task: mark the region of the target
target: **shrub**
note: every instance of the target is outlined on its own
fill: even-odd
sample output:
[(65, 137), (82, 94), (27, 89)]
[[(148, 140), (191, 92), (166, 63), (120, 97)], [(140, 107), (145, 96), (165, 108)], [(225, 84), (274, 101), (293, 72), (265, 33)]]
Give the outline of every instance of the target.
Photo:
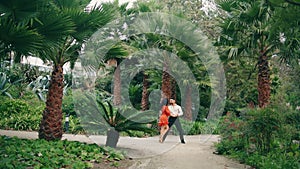
[(298, 169), (300, 160), (299, 162), (300, 153), (299, 144), (294, 144), (292, 140), (297, 137), (299, 130), (297, 130), (299, 124), (297, 123), (299, 119), (293, 119), (298, 117), (300, 112), (294, 112), (289, 108), (272, 106), (262, 109), (250, 109), (243, 118), (238, 118), (229, 114), (223, 118), (220, 133), (221, 131), (221, 142), (216, 145), (218, 153), (222, 154), (226, 154), (250, 165), (260, 168), (268, 169), (269, 168), (293, 168)]
[(4, 129), (23, 130), (38, 130), (41, 117), (42, 117), (42, 112), (44, 108), (44, 104), (42, 104), (31, 106), (29, 104), (22, 100), (14, 99), (3, 99), (5, 100), (0, 103), (0, 117), (1, 115), (0, 124), (0, 128)]
[(231, 154), (232, 150), (236, 151), (240, 151), (244, 150), (247, 145), (246, 143), (245, 145), (245, 140), (244, 136), (245, 134), (243, 131), (245, 124), (243, 121), (234, 114), (230, 112), (229, 112), (225, 115), (227, 116), (222, 117), (221, 121), (219, 125), (219, 130), (222, 140), (217, 146), (217, 152), (221, 154)]

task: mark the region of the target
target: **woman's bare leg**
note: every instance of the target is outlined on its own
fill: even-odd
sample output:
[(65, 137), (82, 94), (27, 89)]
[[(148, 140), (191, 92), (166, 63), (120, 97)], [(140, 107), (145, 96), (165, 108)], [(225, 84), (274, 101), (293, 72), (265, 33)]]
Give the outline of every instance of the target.
[(162, 126), (161, 129), (160, 134), (160, 138), (159, 142), (163, 142), (163, 138), (167, 131), (168, 131), (169, 127), (167, 124), (166, 126)]

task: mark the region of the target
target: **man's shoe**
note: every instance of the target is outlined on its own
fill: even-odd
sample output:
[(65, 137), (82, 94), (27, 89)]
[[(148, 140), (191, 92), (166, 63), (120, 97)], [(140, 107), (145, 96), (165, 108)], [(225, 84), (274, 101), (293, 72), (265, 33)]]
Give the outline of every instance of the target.
[(182, 142), (180, 143), (185, 144), (185, 141), (183, 140), (180, 141)]

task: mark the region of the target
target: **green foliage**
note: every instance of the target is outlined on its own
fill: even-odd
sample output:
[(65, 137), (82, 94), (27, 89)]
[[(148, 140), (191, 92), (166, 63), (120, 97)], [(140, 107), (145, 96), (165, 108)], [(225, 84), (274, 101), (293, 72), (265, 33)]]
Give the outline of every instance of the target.
[[(85, 131), (83, 127), (80, 122), (80, 118), (79, 118), (76, 116), (70, 115), (69, 118), (69, 124), (68, 133), (77, 134), (85, 134)], [(65, 116), (63, 121), (64, 123), (65, 125)]]
[(9, 79), (7, 77), (5, 73), (1, 72), (0, 73), (0, 95), (5, 95), (11, 98), (13, 97), (11, 95), (8, 91), (8, 89), (13, 85), (9, 83)]
[[(180, 121), (182, 125), (183, 130), (185, 131), (187, 135), (191, 135), (208, 134), (217, 134), (219, 133), (218, 128), (218, 121), (211, 120), (207, 121), (197, 121), (193, 122), (185, 120), (182, 118), (181, 117)], [(179, 134), (180, 133), (176, 130), (178, 129), (174, 127), (173, 126), (172, 131), (173, 129), (175, 134)]]
[(67, 114), (71, 116), (77, 117), (74, 107), (74, 103), (73, 96), (71, 92), (67, 93), (69, 94), (64, 95), (62, 105), (62, 109), (63, 113)]
[(13, 97), (10, 92), (9, 89), (20, 82), (24, 80), (22, 79), (16, 79), (13, 81), (10, 79), (8, 75), (4, 72), (0, 72), (0, 95), (5, 95), (11, 98), (13, 98)]
[(246, 114), (239, 118), (238, 118), (233, 114), (229, 113), (222, 119), (220, 132), (222, 138), (221, 142), (216, 145), (218, 153), (222, 154), (226, 154), (238, 159), (241, 161), (258, 168), (295, 168), (299, 167), (300, 152), (299, 145), (293, 142), (294, 139), (299, 139), (299, 117), (300, 113), (299, 111), (295, 111), (287, 107), (273, 105), (263, 109), (251, 109)]
[(101, 163), (106, 160), (111, 161), (112, 165), (118, 165), (117, 161), (125, 159), (124, 154), (113, 149), (108, 147), (102, 147), (95, 144), (90, 144), (82, 143), (75, 141), (71, 142), (66, 140), (49, 142), (44, 140), (24, 140), (13, 137), (0, 136), (0, 168), (33, 168), (79, 168), (93, 168), (93, 163)]
[(120, 132), (124, 132), (131, 136), (132, 131), (140, 131), (145, 133), (152, 133), (154, 130), (148, 127), (147, 124), (153, 123), (156, 119), (156, 113), (149, 111), (141, 112), (129, 107), (123, 107), (117, 108), (113, 107), (109, 101), (100, 101), (99, 98), (97, 99), (91, 95), (87, 94), (87, 95), (83, 94), (80, 92), (73, 92), (74, 98), (74, 105), (76, 109), (76, 112), (80, 120), (81, 124), (84, 128), (87, 133), (92, 134), (102, 134), (111, 128), (115, 128), (116, 131)]
[(48, 75), (44, 75), (46, 76), (40, 76), (35, 79), (35, 80), (28, 84), (28, 88), (32, 90), (37, 96), (39, 99), (45, 102), (46, 100), (46, 96), (48, 92), (48, 90), (50, 83), (50, 76)]
[(147, 124), (150, 124), (154, 122), (155, 118), (151, 112), (143, 111), (136, 111), (135, 109), (129, 108), (118, 109), (118, 110), (114, 109), (110, 102), (102, 103), (101, 101), (97, 100), (97, 104), (100, 108), (101, 110), (100, 111), (105, 121), (109, 126), (109, 127), (113, 127), (116, 131), (121, 132), (125, 132), (129, 134), (130, 135), (132, 131), (141, 131), (146, 133), (150, 133), (154, 132), (153, 129), (148, 127)]
[(256, 146), (257, 151), (262, 154), (264, 154), (270, 151), (272, 142), (271, 141), (278, 137), (279, 131), (282, 127), (281, 115), (279, 114), (278, 110), (276, 110), (272, 108), (264, 108), (266, 109), (257, 110), (259, 111), (253, 109), (253, 110), (248, 111), (246, 116), (247, 122), (247, 127), (245, 128), (245, 132), (247, 136), (247, 138), (251, 140)]
[(3, 99), (0, 104), (0, 117), (1, 115), (0, 124), (0, 128), (4, 129), (25, 130), (36, 130), (39, 128), (40, 120), (42, 116), (42, 109), (43, 111), (45, 105), (43, 103), (33, 104), (26, 103), (25, 101), (16, 99)]

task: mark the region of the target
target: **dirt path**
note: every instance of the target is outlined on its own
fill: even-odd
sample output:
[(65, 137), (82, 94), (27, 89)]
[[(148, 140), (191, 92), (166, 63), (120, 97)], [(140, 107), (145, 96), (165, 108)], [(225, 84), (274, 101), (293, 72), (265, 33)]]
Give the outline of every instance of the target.
[(213, 154), (214, 150), (213, 143), (218, 141), (218, 136), (212, 136), (204, 142), (199, 139), (199, 136), (187, 136), (186, 138), (187, 144), (178, 144), (169, 151), (159, 155), (153, 157), (137, 159), (134, 159), (135, 161), (134, 165), (131, 166), (130, 169), (138, 169), (136, 168), (143, 169), (248, 169), (251, 167), (241, 164), (240, 164), (223, 156)]

